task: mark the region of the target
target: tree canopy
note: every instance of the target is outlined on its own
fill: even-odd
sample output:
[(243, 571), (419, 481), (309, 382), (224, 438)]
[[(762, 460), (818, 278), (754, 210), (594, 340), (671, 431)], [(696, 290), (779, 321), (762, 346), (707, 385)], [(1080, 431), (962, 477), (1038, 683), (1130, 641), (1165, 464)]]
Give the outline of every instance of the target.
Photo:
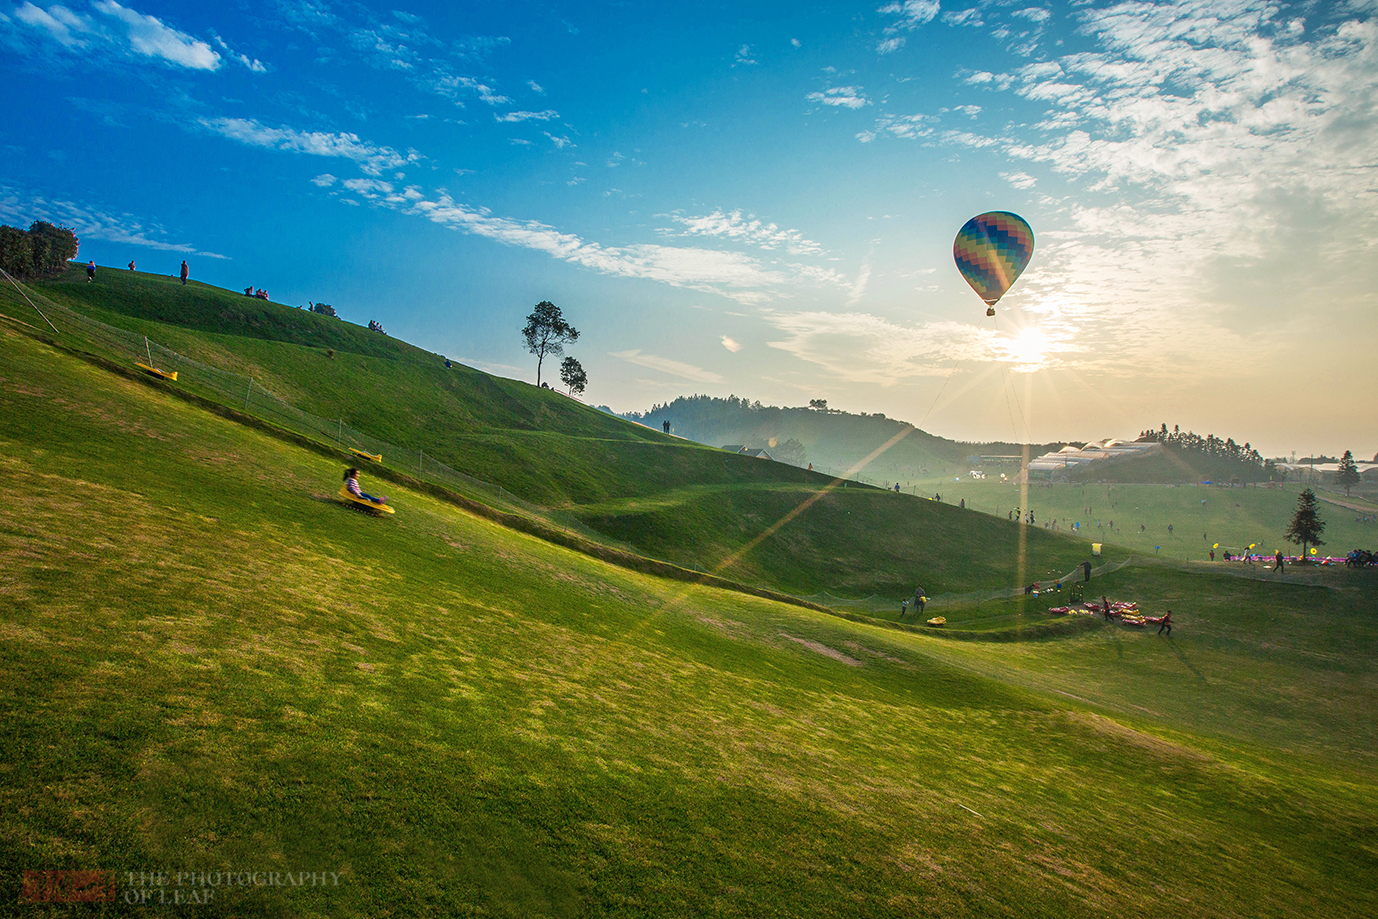
[(1284, 535), (1289, 541), (1302, 547), (1301, 555), (1305, 560), (1308, 545), (1320, 546), (1325, 544), (1321, 537), (1326, 525), (1317, 512), (1318, 501), (1313, 491), (1308, 487), (1299, 494), (1297, 507)]
[(78, 255), (78, 239), (72, 230), (43, 221), (34, 221), (27, 231), (11, 226), (0, 226), (0, 268), (16, 278), (28, 279), (57, 277), (65, 270), (66, 263)]
[(1339, 462), (1339, 467), (1335, 474), (1334, 480), (1336, 484), (1344, 487), (1346, 496), (1349, 496), (1351, 487), (1361, 481), (1360, 473), (1350, 450), (1346, 450)]
[(585, 389), (588, 381), (586, 373), (578, 360), (573, 357), (567, 357), (561, 363), (560, 372), (561, 380), (568, 386), (570, 395), (581, 394)]
[(577, 341), (580, 333), (565, 320), (559, 307), (548, 301), (540, 301), (528, 316), (522, 335), (529, 352), (538, 357), (537, 385), (541, 385), (541, 370), (544, 357), (563, 355), (563, 345)]

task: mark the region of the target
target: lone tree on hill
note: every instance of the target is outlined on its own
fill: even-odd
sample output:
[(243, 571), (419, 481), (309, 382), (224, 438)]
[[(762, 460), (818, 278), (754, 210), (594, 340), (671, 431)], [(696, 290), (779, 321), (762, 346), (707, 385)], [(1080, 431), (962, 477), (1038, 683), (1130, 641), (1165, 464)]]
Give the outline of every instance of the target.
[(1285, 538), (1302, 547), (1301, 557), (1304, 563), (1306, 559), (1308, 545), (1320, 546), (1325, 544), (1320, 537), (1327, 525), (1319, 517), (1316, 510), (1318, 502), (1314, 493), (1309, 487), (1300, 493), (1296, 510), (1284, 534)]
[(537, 386), (541, 386), (541, 370), (544, 357), (563, 355), (563, 345), (578, 340), (579, 332), (564, 320), (560, 308), (548, 301), (540, 301), (528, 316), (526, 326), (521, 331), (529, 352), (538, 357), (538, 369)]
[(569, 395), (583, 394), (588, 381), (586, 373), (578, 360), (573, 357), (565, 357), (560, 367), (561, 380), (569, 387)]
[(1354, 460), (1351, 451), (1346, 450), (1341, 459), (1334, 478), (1335, 483), (1344, 487), (1347, 496), (1349, 496), (1352, 485), (1359, 483), (1361, 478), (1360, 473)]

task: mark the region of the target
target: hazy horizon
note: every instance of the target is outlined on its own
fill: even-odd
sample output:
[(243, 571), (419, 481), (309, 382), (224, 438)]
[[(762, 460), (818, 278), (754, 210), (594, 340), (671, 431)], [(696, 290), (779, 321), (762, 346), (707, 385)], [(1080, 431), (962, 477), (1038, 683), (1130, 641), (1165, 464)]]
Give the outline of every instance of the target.
[[(172, 274), (185, 257), (195, 278), (232, 289), (264, 286), (279, 303), (331, 302), (350, 322), (380, 321), (393, 335), (504, 377), (535, 378), (517, 330), (536, 301), (553, 300), (583, 335), (569, 350), (589, 372), (586, 401), (629, 413), (694, 393), (884, 414), (956, 441), (1128, 438), (1160, 423), (1249, 441), (1264, 455), (1375, 455), (1378, 437), (1361, 406), (1375, 386), (1378, 166), (1378, 0), (1312, 4), (1239, 0), (1049, 4), (878, 0), (816, 8), (767, 2), (689, 9), (659, 5), (246, 2), (222, 10), (184, 2), (0, 2), (0, 68), (12, 90), (0, 138), (0, 222), (56, 221), (79, 233), (82, 259)], [(952, 264), (952, 238), (971, 215), (1009, 209), (1029, 220), (1038, 243), (1029, 266), (991, 320)]]

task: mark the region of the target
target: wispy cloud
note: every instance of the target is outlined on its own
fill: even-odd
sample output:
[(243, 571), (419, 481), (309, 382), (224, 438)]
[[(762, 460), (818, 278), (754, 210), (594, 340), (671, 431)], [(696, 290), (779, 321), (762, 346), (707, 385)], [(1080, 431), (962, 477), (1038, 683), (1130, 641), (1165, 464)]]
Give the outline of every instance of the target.
[(372, 176), (381, 175), (383, 171), (399, 169), (417, 161), (421, 157), (414, 151), (403, 153), (389, 147), (372, 144), (351, 133), (307, 132), (287, 127), (270, 127), (251, 119), (221, 117), (197, 119), (200, 125), (211, 132), (244, 144), (289, 152), (320, 156), (345, 158), (355, 162), (363, 173)]
[(734, 65), (755, 65), (759, 63), (754, 57), (751, 46), (743, 44), (738, 50), (735, 57)]
[(931, 21), (938, 15), (940, 8), (939, 0), (902, 0), (902, 2), (893, 2), (879, 8), (878, 13), (898, 17), (896, 21), (888, 28), (895, 29), (915, 30)]
[(724, 348), (733, 353), (737, 353), (742, 349), (742, 345), (740, 343), (728, 336), (724, 335), (721, 338), (721, 342)]
[(769, 345), (822, 368), (838, 380), (887, 386), (908, 378), (949, 374), (954, 362), (992, 360), (999, 356), (994, 333), (960, 322), (939, 322), (908, 326), (866, 313), (810, 311), (806, 312), (766, 312), (766, 320), (786, 337)]
[(724, 383), (723, 378), (718, 374), (690, 364), (649, 354), (643, 354), (639, 348), (618, 352), (609, 352), (614, 356), (630, 363), (695, 382), (712, 383)]
[(797, 230), (781, 228), (777, 224), (764, 222), (752, 215), (744, 216), (740, 208), (727, 212), (717, 210), (705, 216), (671, 215), (671, 219), (682, 226), (681, 236), (702, 236), (743, 242), (768, 250), (783, 249), (793, 255), (820, 254), (824, 251), (820, 245), (806, 238)]
[(228, 258), (216, 253), (199, 250), (192, 244), (168, 241), (164, 230), (157, 225), (147, 226), (144, 221), (130, 214), (112, 214), (86, 204), (80, 204), (60, 198), (52, 198), (8, 186), (0, 186), (0, 219), (12, 224), (24, 226), (37, 219), (70, 227), (82, 241), (94, 240), (218, 259)]
[(548, 121), (559, 117), (558, 112), (551, 110), (541, 111), (515, 111), (502, 114), (495, 114), (495, 119), (500, 122), (511, 122), (516, 123), (530, 121)]
[(27, 0), (14, 9), (12, 21), (28, 28), (33, 35), (47, 38), (68, 52), (100, 52), (128, 57), (153, 59), (168, 65), (190, 69), (213, 71), (220, 67), (221, 57), (209, 44), (168, 25), (156, 17), (138, 12), (111, 0), (98, 0), (91, 4), (92, 14), (78, 13), (58, 3), (44, 9)]
[(810, 93), (805, 97), (813, 102), (825, 105), (853, 109), (859, 109), (870, 104), (870, 100), (865, 97), (860, 87), (853, 86), (832, 87), (821, 92)]

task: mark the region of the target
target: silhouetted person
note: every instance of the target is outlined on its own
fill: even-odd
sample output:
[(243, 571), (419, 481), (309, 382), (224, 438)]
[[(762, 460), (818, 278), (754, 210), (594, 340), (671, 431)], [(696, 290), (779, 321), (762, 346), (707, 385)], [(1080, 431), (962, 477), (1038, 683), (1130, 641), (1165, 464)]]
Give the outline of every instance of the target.
[(186, 286), (189, 276), (189, 269), (187, 261), (183, 260), (181, 264), (180, 273), (180, 278), (182, 285)]
[(1170, 638), (1172, 628), (1171, 619), (1171, 611), (1168, 609), (1161, 622), (1158, 634), (1161, 635), (1165, 628)]
[(127, 267), (128, 267), (128, 270), (132, 271), (136, 270), (135, 261), (131, 260)]
[(1092, 565), (1088, 560), (1082, 563), (1084, 575), (1084, 582), (1088, 582), (1091, 578)]
[(1276, 553), (1275, 560), (1275, 572), (1282, 572), (1284, 568), (1284, 557), (1280, 550)]

